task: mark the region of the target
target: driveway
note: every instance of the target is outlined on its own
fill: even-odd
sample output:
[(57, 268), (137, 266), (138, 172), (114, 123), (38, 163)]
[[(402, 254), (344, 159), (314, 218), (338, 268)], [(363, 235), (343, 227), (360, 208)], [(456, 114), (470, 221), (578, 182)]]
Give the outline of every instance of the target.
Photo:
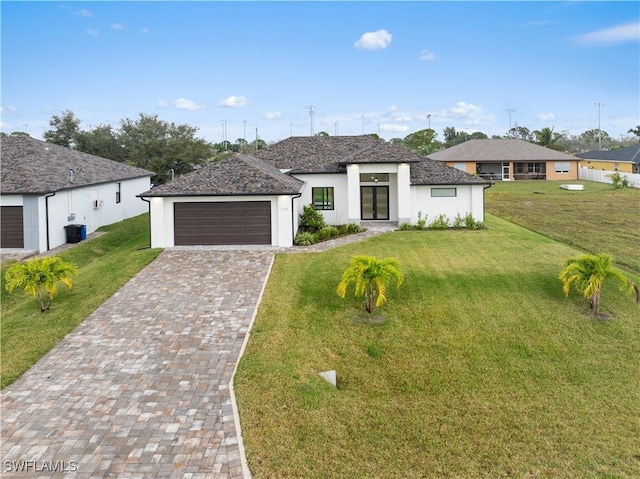
[(169, 249), (126, 284), (17, 381), (2, 391), (2, 477), (153, 478), (235, 478), (248, 477), (230, 386), (230, 382), (256, 311), (273, 259), (273, 250), (191, 250)]

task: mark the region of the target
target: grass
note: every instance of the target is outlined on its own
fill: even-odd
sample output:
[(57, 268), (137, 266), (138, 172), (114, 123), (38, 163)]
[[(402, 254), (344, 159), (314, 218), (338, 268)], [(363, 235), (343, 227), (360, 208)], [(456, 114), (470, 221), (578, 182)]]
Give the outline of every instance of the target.
[[(604, 286), (603, 303), (609, 322), (591, 318), (586, 300), (576, 294), (564, 298), (557, 277), (565, 259), (576, 254), (575, 249), (490, 215), (486, 231), (395, 232), (318, 254), (278, 255), (245, 353), (239, 365), (235, 383), (249, 465), (255, 478), (434, 477), (479, 477), (628, 478), (640, 476), (640, 400), (640, 382), (637, 359), (640, 355), (640, 323), (634, 297), (621, 294), (613, 284)], [(402, 288), (389, 290), (389, 302), (374, 313), (387, 318), (381, 325), (356, 321), (365, 313), (362, 298), (340, 299), (334, 291), (342, 273), (355, 253), (398, 258), (406, 277)], [(338, 389), (332, 387), (318, 376), (319, 371), (337, 370)]]
[(559, 185), (565, 182), (547, 181), (516, 181), (514, 182), (498, 182), (486, 191), (486, 211), (567, 244), (572, 245), (583, 251), (597, 254), (603, 252), (612, 254), (618, 264), (635, 273), (640, 273), (640, 255), (638, 251), (640, 240), (640, 219), (638, 207), (640, 203), (640, 190), (633, 188), (614, 190), (612, 185), (594, 182), (578, 181), (569, 182), (586, 185), (584, 191), (570, 191), (561, 189)]
[(61, 283), (58, 296), (52, 302), (50, 311), (41, 313), (36, 299), (17, 289), (11, 295), (5, 291), (4, 274), (11, 262), (2, 262), (1, 297), (2, 318), (0, 324), (1, 332), (0, 383), (3, 388), (14, 381), (45, 354), (124, 284), (159, 254), (157, 249), (137, 249), (146, 246), (149, 240), (148, 217), (146, 214), (101, 228), (106, 234), (61, 252), (58, 256), (77, 265), (79, 271), (74, 280), (74, 286), (69, 293)]

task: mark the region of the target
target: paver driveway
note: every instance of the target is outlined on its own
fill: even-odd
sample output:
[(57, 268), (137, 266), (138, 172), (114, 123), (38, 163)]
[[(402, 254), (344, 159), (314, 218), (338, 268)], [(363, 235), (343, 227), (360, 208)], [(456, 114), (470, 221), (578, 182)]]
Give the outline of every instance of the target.
[[(233, 413), (229, 384), (273, 260), (273, 250), (183, 250), (175, 249), (165, 251), (97, 310), (16, 382), (2, 391), (2, 477), (153, 478), (241, 478), (246, 472)], [(51, 469), (66, 470), (52, 475)]]

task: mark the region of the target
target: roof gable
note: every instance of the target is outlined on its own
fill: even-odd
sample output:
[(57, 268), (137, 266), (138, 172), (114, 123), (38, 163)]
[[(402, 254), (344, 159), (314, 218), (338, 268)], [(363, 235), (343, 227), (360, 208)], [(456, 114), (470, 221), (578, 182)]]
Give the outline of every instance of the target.
[(428, 158), (439, 161), (458, 162), (494, 162), (527, 161), (579, 161), (576, 157), (520, 139), (473, 139), (428, 155)]
[(0, 142), (2, 166), (1, 170), (0, 191), (4, 194), (41, 194), (92, 185), (148, 176), (153, 176), (153, 172), (122, 163), (28, 137), (20, 136), (3, 136)]
[(286, 195), (299, 193), (304, 185), (303, 181), (280, 172), (280, 170), (253, 156), (239, 154), (228, 158), (210, 163), (199, 169), (179, 177), (172, 181), (139, 195), (145, 197), (186, 196), (266, 195)]

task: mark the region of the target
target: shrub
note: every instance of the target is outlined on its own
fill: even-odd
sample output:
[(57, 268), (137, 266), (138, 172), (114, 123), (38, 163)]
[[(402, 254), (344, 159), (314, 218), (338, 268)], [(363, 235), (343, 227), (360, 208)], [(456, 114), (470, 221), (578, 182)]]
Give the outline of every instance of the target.
[(619, 189), (628, 187), (629, 182), (627, 176), (623, 175), (619, 172), (614, 172), (614, 173), (607, 175), (606, 176), (612, 180), (613, 185), (614, 189)]
[(408, 231), (413, 229), (412, 225), (411, 224), (407, 222), (404, 222), (399, 225), (399, 229), (402, 231)]
[(418, 218), (414, 229), (423, 230), (426, 228), (427, 220), (427, 216), (429, 215), (422, 216), (422, 212), (420, 210), (418, 213)]
[(362, 232), (364, 231), (362, 227), (360, 225), (353, 223), (351, 223), (347, 225), (347, 231), (349, 234), (353, 234)]
[(445, 230), (449, 228), (449, 224), (448, 219), (444, 214), (439, 214), (429, 226), (429, 229), (438, 230)]
[(349, 234), (348, 225), (344, 224), (337, 226), (337, 228), (340, 236)]
[(318, 241), (324, 241), (336, 236), (339, 234), (338, 229), (333, 226), (326, 226), (321, 229), (317, 231), (315, 235)]
[(486, 229), (486, 225), (482, 222), (478, 221), (475, 220), (471, 214), (472, 213), (467, 213), (467, 214), (464, 219), (466, 228), (469, 230), (477, 230)]
[(317, 240), (314, 234), (309, 232), (302, 232), (297, 234), (294, 241), (296, 245), (305, 246), (311, 245), (317, 242)]
[(314, 209), (313, 205), (307, 205), (303, 207), (303, 212), (300, 216), (300, 227), (306, 230), (311, 232), (315, 232), (320, 230), (326, 226), (324, 218), (320, 212)]
[(453, 224), (453, 228), (456, 229), (462, 229), (464, 223), (465, 225), (466, 223), (466, 217), (464, 218), (463, 219), (459, 213), (458, 213), (455, 218)]

